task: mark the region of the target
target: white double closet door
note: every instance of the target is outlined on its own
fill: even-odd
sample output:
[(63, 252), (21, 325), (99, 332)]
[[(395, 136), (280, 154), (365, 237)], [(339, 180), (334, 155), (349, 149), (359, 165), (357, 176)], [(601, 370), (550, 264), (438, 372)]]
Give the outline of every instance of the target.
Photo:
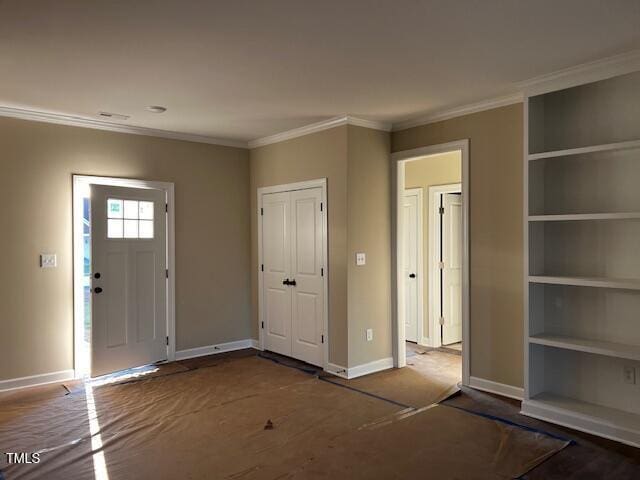
[(323, 239), (323, 228), (322, 189), (318, 187), (308, 189), (266, 194), (262, 195), (262, 228), (263, 292), (262, 313), (265, 349), (301, 360), (321, 367), (324, 362), (324, 318)]

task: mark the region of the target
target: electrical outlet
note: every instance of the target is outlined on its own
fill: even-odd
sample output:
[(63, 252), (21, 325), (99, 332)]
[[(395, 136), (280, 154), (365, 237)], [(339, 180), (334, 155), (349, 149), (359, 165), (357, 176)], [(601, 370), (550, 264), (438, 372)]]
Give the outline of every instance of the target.
[(636, 376), (635, 367), (625, 366), (623, 369), (623, 380), (625, 384), (636, 384)]
[(373, 330), (371, 329), (367, 329), (366, 332), (366, 337), (367, 341), (372, 341), (373, 339)]
[(366, 257), (365, 253), (359, 252), (361, 253), (356, 253), (356, 265), (359, 266), (364, 266), (366, 263)]
[(40, 264), (41, 268), (53, 268), (57, 267), (57, 258), (56, 254), (41, 254), (40, 257)]

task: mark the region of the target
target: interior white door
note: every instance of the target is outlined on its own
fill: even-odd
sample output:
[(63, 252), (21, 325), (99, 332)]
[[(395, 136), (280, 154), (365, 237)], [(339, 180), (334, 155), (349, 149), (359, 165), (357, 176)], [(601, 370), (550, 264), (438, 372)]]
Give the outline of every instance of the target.
[(291, 257), (291, 283), (290, 290), (292, 294), (292, 356), (314, 365), (323, 366), (323, 348), (324, 284), (321, 270), (323, 266), (323, 228), (321, 204), (322, 198), (322, 188), (304, 189), (290, 192), (292, 226)]
[(263, 294), (264, 348), (268, 350), (285, 355), (290, 356), (292, 351), (291, 331), (292, 317), (291, 299), (292, 295), (291, 289), (288, 284), (291, 276), (291, 217), (290, 196), (289, 192), (268, 194), (262, 196), (262, 233), (263, 255)]
[(442, 344), (447, 345), (460, 342), (462, 338), (462, 301), (461, 293), (462, 271), (462, 199), (460, 194), (442, 194), (444, 211), (442, 218), (442, 259), (443, 263), (442, 276), (442, 311), (443, 315), (442, 334)]
[(403, 213), (404, 215), (404, 264), (405, 300), (404, 304), (405, 312), (405, 337), (407, 341), (418, 342), (418, 323), (419, 301), (417, 275), (423, 273), (418, 271), (418, 251), (420, 247), (418, 243), (418, 216), (419, 212), (418, 197), (417, 192), (409, 192), (404, 195)]
[(92, 272), (92, 352), (91, 375), (96, 376), (167, 359), (166, 266), (166, 233), (165, 192), (157, 190), (91, 185)]
[(264, 349), (299, 359), (314, 365), (322, 366), (324, 359), (324, 318), (323, 233), (322, 188), (314, 188), (262, 195), (263, 319)]

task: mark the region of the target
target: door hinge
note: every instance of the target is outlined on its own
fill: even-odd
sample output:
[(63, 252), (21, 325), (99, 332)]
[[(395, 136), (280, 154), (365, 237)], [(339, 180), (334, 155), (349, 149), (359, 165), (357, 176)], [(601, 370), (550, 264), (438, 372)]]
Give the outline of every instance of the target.
[(321, 338), (321, 342), (323, 345), (324, 341), (324, 336), (322, 333)]
[(170, 337), (166, 336), (166, 344), (168, 347), (169, 343), (169, 338)]
[(167, 269), (165, 270), (166, 278), (169, 278), (169, 270)]
[(320, 210), (322, 213), (323, 209), (323, 202), (321, 202), (320, 205)]
[(264, 329), (264, 321), (262, 321), (261, 324), (261, 328)]
[(264, 264), (261, 264), (261, 271), (264, 271)]
[(321, 275), (323, 278), (324, 274), (324, 269), (325, 268), (321, 267)]
[(438, 265), (439, 269), (442, 269), (440, 270), (444, 269), (444, 262), (440, 261)]
[(264, 214), (264, 210), (262, 207), (260, 210), (260, 215), (263, 216)]
[(439, 207), (439, 213), (440, 215), (444, 215), (445, 211), (444, 207)]
[(165, 212), (169, 213), (168, 212), (168, 203), (165, 203)]
[(442, 317), (439, 318), (439, 323), (440, 325), (444, 325), (444, 318)]

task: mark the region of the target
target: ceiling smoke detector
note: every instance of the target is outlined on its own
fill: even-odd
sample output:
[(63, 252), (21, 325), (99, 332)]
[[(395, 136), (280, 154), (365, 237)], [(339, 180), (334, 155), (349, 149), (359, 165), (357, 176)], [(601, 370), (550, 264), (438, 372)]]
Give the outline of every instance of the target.
[(152, 106), (147, 106), (146, 108), (149, 112), (156, 113), (164, 113), (167, 109), (166, 107), (154, 105), (150, 105)]
[(127, 120), (131, 117), (127, 115), (101, 111), (99, 113), (98, 111), (98, 116), (105, 118), (108, 118), (114, 120)]

